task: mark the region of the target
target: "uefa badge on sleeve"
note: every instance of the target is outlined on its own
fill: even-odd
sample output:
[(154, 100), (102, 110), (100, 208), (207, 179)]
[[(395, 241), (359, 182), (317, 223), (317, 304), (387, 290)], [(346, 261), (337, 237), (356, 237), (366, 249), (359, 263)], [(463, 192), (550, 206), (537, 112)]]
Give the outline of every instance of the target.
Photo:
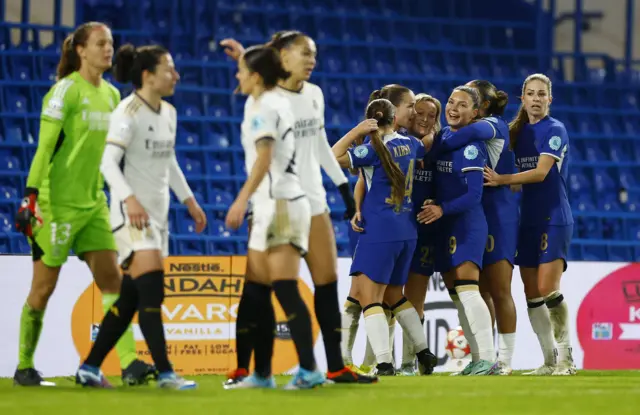
[(550, 148), (555, 151), (559, 150), (560, 147), (562, 142), (561, 138), (558, 136), (554, 136), (550, 138), (549, 143)]
[(261, 116), (255, 116), (251, 121), (251, 128), (253, 132), (258, 131), (262, 128), (263, 128), (265, 122)]
[(354, 149), (354, 155), (358, 158), (362, 158), (366, 157), (368, 153), (368, 148), (362, 144)]
[(478, 150), (476, 146), (474, 145), (468, 145), (464, 150), (464, 157), (468, 160), (474, 160), (477, 158), (478, 154)]

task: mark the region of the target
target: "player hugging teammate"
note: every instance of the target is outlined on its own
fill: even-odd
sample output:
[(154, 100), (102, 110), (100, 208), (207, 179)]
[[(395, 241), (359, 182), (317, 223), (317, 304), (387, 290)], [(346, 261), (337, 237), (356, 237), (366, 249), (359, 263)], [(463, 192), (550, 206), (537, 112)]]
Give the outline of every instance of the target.
[[(511, 279), (514, 265), (519, 264), (529, 306), (529, 316), (546, 359), (543, 366), (528, 375), (571, 375), (576, 373), (571, 356), (567, 307), (559, 288), (559, 280), (566, 267), (566, 257), (573, 223), (566, 193), (568, 138), (562, 123), (548, 116), (551, 99), (551, 83), (545, 75), (533, 74), (523, 84), (522, 106), (517, 118), (508, 126), (501, 117), (507, 104), (507, 95), (487, 80), (475, 80), (455, 89), (448, 101), (445, 116), (449, 125), (434, 138), (424, 137), (425, 145), (429, 148), (423, 166), (435, 165), (433, 199), (427, 199), (417, 216), (419, 223), (439, 227), (424, 244), (434, 246), (436, 270), (442, 272), (472, 351), (472, 361), (459, 375), (509, 375), (515, 343), (516, 312), (511, 293)], [(343, 340), (343, 354), (349, 362), (361, 306), (355, 294), (360, 292), (354, 281), (343, 316), (343, 331), (348, 337)], [(366, 201), (372, 188), (364, 186), (355, 190), (357, 212), (352, 224), (354, 230), (363, 234), (374, 227), (360, 209), (362, 197)], [(490, 310), (495, 305), (497, 313), (499, 352), (497, 362), (493, 344), (493, 325)], [(518, 185), (523, 185), (522, 218), (513, 192), (521, 190)], [(402, 374), (411, 374), (411, 360), (403, 358)], [(354, 254), (354, 264), (357, 257), (364, 245), (358, 244)], [(480, 285), (486, 286), (485, 301), (480, 294)], [(405, 287), (405, 297), (417, 297), (420, 293), (409, 293)], [(351, 132), (364, 134), (362, 124)], [(379, 327), (380, 336), (390, 332)], [(385, 365), (381, 373), (392, 374)], [(542, 210), (535, 208), (545, 200)], [(384, 354), (382, 363), (387, 363), (388, 356)], [(515, 158), (521, 173), (517, 173)]]

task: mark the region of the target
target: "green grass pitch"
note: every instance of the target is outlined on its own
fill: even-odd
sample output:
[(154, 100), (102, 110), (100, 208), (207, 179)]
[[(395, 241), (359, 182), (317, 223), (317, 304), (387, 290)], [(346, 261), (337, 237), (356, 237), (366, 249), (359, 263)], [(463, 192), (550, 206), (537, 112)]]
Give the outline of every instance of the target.
[[(77, 387), (67, 378), (57, 378), (58, 386), (54, 388), (24, 388), (14, 387), (11, 379), (0, 379), (0, 415), (50, 415), (54, 414), (121, 415), (170, 414), (175, 415), (224, 414), (301, 415), (386, 414), (393, 415), (410, 414), (451, 415), (500, 414), (580, 414), (600, 414), (609, 415), (638, 414), (640, 406), (640, 371), (581, 371), (575, 377), (525, 377), (516, 375), (507, 377), (452, 377), (441, 375), (426, 377), (402, 377), (382, 378), (379, 383), (372, 385), (330, 385), (312, 390), (298, 391), (270, 390), (224, 390), (221, 385), (225, 377), (217, 376), (191, 377), (199, 382), (199, 389), (192, 391), (173, 391), (159, 390), (153, 385), (135, 388), (119, 388), (112, 390), (96, 390)], [(289, 378), (277, 377), (279, 386), (284, 385)], [(118, 378), (111, 381), (118, 385)]]

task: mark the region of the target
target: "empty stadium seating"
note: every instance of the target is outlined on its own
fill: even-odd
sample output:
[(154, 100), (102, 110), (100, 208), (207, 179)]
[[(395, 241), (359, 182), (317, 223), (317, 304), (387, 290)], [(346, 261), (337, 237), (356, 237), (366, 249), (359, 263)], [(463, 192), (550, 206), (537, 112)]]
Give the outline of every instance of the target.
[[(554, 54), (551, 48), (552, 18), (522, 0), (449, 1), (373, 0), (221, 0), (204, 2), (192, 0), (77, 0), (77, 21), (99, 20), (107, 22), (113, 27), (116, 44), (158, 42), (171, 48), (183, 79), (173, 100), (180, 114), (176, 148), (179, 161), (197, 197), (209, 216), (209, 224), (204, 236), (195, 234), (186, 209), (173, 201), (170, 216), (172, 254), (245, 253), (247, 228), (232, 233), (223, 226), (225, 213), (246, 176), (239, 140), (239, 125), (244, 98), (233, 94), (235, 66), (216, 45), (223, 37), (234, 37), (246, 44), (262, 42), (273, 32), (283, 29), (299, 29), (312, 35), (318, 43), (318, 66), (312, 80), (325, 90), (327, 130), (332, 142), (359, 120), (370, 91), (387, 83), (403, 83), (417, 92), (427, 92), (444, 101), (453, 87), (474, 78), (488, 78), (512, 97), (505, 117), (510, 118), (516, 113), (523, 78), (532, 72), (544, 72), (554, 80), (552, 115), (566, 123), (572, 141), (569, 184), (576, 221), (570, 259), (626, 261), (640, 259), (640, 92), (638, 78), (618, 71), (614, 62), (606, 56)], [(37, 142), (39, 110), (43, 96), (53, 81), (61, 41), (70, 28), (1, 22), (0, 31), (0, 252), (29, 253), (25, 239), (12, 230), (13, 219)], [(341, 220), (345, 208), (332, 183), (326, 182), (340, 254), (347, 256), (346, 223)], [(55, 33), (55, 44), (41, 44), (41, 32)], [(567, 60), (573, 59), (575, 80), (567, 83)], [(11, 29), (22, 32), (21, 42), (10, 42)], [(622, 188), (630, 192), (627, 202), (618, 197)]]

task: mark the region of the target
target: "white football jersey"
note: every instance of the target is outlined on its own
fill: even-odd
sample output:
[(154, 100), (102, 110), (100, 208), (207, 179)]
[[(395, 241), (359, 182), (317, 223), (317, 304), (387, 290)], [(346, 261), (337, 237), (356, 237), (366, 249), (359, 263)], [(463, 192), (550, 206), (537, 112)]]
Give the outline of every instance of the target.
[[(120, 102), (112, 114), (107, 139), (108, 144), (117, 146), (124, 150), (124, 160), (121, 162), (125, 183), (109, 182), (111, 197), (111, 221), (114, 229), (126, 222), (124, 199), (128, 193), (133, 194), (145, 209), (152, 220), (162, 227), (167, 226), (170, 201), (169, 191), (171, 176), (176, 167), (182, 175), (177, 164), (175, 153), (175, 141), (177, 120), (176, 109), (170, 104), (163, 101), (158, 113), (140, 97), (134, 93)], [(118, 186), (127, 188), (121, 190)]]
[(277, 93), (272, 90), (264, 92), (257, 100), (250, 96), (245, 103), (244, 118), (241, 126), (242, 144), (245, 154), (245, 163), (247, 174), (250, 173), (257, 158), (256, 143), (263, 139), (274, 139), (273, 157), (268, 174), (263, 180), (252, 197), (252, 203), (255, 209), (260, 200), (273, 199), (294, 199), (304, 195), (298, 175), (298, 168), (295, 157), (295, 140), (293, 130), (293, 116), (289, 102)]
[(324, 96), (321, 88), (314, 84), (305, 82), (300, 91), (293, 91), (278, 87), (274, 90), (287, 99), (291, 105), (294, 118), (294, 130), (296, 145), (296, 164), (300, 166), (299, 175), (303, 190), (312, 201), (312, 205), (319, 202), (326, 203), (326, 195), (321, 172), (321, 166), (337, 186), (348, 181), (334, 156), (328, 142), (325, 130), (325, 107)]

